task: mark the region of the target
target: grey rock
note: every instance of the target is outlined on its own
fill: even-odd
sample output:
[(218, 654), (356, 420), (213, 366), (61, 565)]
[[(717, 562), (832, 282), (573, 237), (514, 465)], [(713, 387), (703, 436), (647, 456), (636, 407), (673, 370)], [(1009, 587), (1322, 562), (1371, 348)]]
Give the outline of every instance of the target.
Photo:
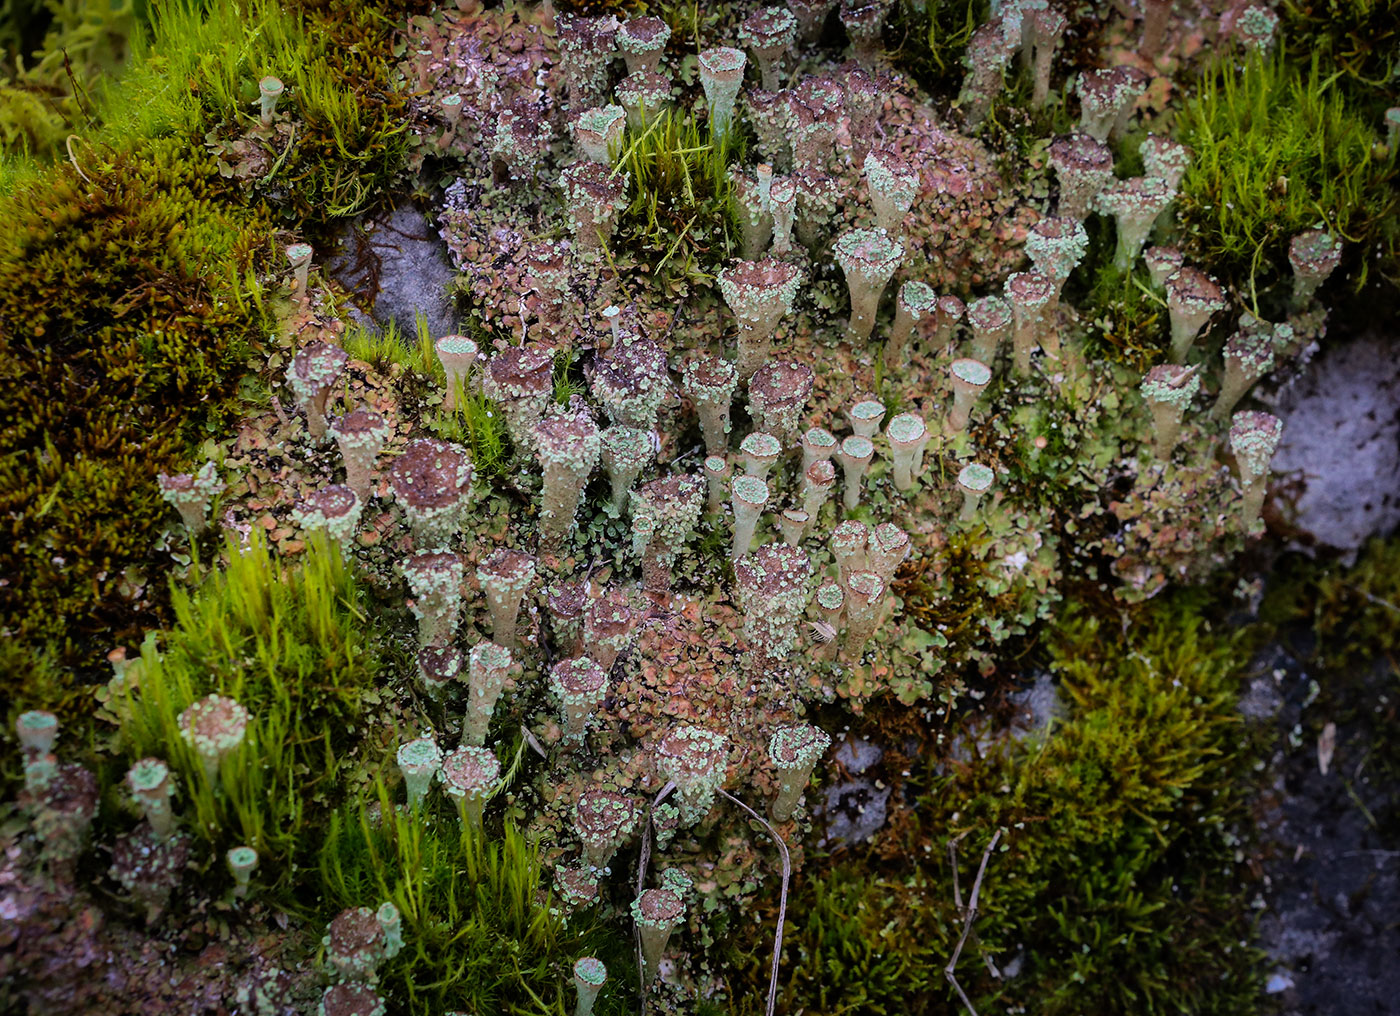
[(858, 774), (879, 763), (884, 755), (883, 748), (861, 738), (853, 736), (839, 744), (833, 757), (851, 773)]
[[(375, 333), (393, 322), (401, 335), (412, 336), (416, 333), (416, 314), (423, 312), (431, 336), (436, 337), (457, 331), (457, 315), (447, 289), (456, 277), (446, 246), (425, 216), (409, 204), (374, 218), (360, 218), (345, 228), (339, 237), (341, 251), (328, 263), (328, 273), (358, 295), (374, 300), (369, 317), (353, 309), (350, 318)], [(378, 292), (370, 293), (370, 274), (363, 263), (375, 259), (378, 263)], [(355, 236), (357, 228), (365, 234), (362, 239)]]
[(857, 779), (825, 788), (822, 813), (826, 821), (826, 834), (820, 845), (826, 847), (852, 845), (866, 840), (882, 827), (886, 820), (891, 789), (888, 785), (880, 786), (868, 779)]
[(1353, 553), (1372, 535), (1387, 533), (1400, 523), (1400, 361), (1394, 354), (1393, 339), (1369, 335), (1329, 349), (1309, 364), (1306, 373), (1272, 398), (1273, 412), (1283, 420), (1283, 439), (1272, 463), (1276, 476), (1292, 473), (1301, 476), (1303, 490), (1297, 501), (1298, 516), (1292, 521), (1322, 544)]

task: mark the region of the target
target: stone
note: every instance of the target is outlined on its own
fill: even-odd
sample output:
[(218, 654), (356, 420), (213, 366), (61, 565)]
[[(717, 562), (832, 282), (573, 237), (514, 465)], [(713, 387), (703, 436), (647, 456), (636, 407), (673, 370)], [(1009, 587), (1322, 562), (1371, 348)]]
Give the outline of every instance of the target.
[[(359, 217), (339, 233), (337, 253), (328, 261), (327, 272), (362, 302), (372, 306), (369, 315), (351, 306), (348, 317), (376, 334), (392, 320), (401, 336), (413, 337), (416, 333), (416, 313), (422, 311), (432, 338), (457, 332), (457, 312), (447, 289), (457, 275), (437, 228), (430, 224), (424, 215), (409, 204), (392, 209), (386, 216)], [(371, 276), (356, 255), (362, 243), (368, 245), (367, 256), (379, 259), (378, 292), (369, 292)], [(367, 236), (360, 239), (355, 231), (363, 230)]]

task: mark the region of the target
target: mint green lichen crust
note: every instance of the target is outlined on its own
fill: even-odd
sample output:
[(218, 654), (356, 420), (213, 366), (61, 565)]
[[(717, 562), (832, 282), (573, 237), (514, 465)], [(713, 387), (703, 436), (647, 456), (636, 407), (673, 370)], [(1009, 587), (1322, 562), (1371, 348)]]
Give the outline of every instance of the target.
[(442, 752), (433, 737), (420, 737), (407, 742), (399, 747), (396, 758), (399, 768), (405, 780), (408, 802), (411, 807), (417, 807), (428, 791), (442, 761)]
[(313, 254), (313, 249), (310, 244), (300, 243), (295, 243), (286, 248), (285, 254), (291, 267), (297, 268), (309, 262)]
[(56, 715), (51, 712), (39, 710), (32, 710), (20, 714), (16, 721), (16, 731), (24, 751), (40, 754), (45, 754), (51, 751), (58, 733), (58, 721)]
[(385, 959), (392, 959), (397, 956), (402, 949), (404, 942), (402, 932), (401, 914), (394, 903), (387, 901), (380, 905), (375, 916), (383, 932), (383, 940), (382, 951)]
[(605, 983), (607, 975), (606, 966), (602, 961), (594, 957), (584, 957), (575, 962), (573, 972), (576, 979), (584, 984), (595, 988), (600, 987)]
[(818, 728), (806, 724), (779, 728), (769, 740), (769, 756), (779, 774), (779, 791), (770, 811), (775, 822), (785, 822), (790, 818), (818, 760), (830, 745), (830, 736)]

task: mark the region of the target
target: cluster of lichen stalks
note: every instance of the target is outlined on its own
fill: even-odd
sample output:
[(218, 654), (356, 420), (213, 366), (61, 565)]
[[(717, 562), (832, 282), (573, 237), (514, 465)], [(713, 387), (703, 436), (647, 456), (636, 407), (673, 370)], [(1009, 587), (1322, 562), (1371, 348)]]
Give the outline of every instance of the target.
[[(497, 702), (525, 658), (538, 659), (543, 646), (522, 643), (517, 618), (535, 588), (548, 626), (548, 689), (558, 703), (562, 753), (581, 746), (640, 621), (642, 600), (622, 583), (601, 590), (567, 567), (588, 482), (601, 465), (611, 485), (607, 513), (627, 520), (644, 593), (658, 603), (677, 596), (674, 567), (695, 537), (702, 514), (729, 517), (734, 600), (742, 610), (746, 666), (755, 676), (783, 670), (809, 617), (828, 645), (857, 663), (891, 605), (890, 584), (913, 544), (902, 528), (847, 518), (824, 537), (833, 564), (818, 576), (810, 549), (841, 472), (843, 510), (857, 511), (873, 461), (883, 456), (895, 491), (912, 498), (938, 475), (953, 476), (962, 507), (945, 527), (973, 526), (997, 475), (966, 441), (970, 422), (998, 369), (1028, 376), (1038, 350), (1044, 375), (1067, 369), (1068, 329), (1058, 296), (1088, 247), (1082, 220), (1093, 209), (1116, 218), (1121, 269), (1144, 257), (1172, 312), (1172, 362), (1150, 371), (1140, 388), (1154, 424), (1157, 454), (1169, 457), (1200, 378), (1185, 362), (1206, 320), (1227, 305), (1219, 287), (1170, 248), (1142, 249), (1150, 229), (1172, 200), (1191, 153), (1167, 139), (1151, 135), (1143, 145), (1145, 176), (1115, 180), (1107, 139), (1125, 125), (1147, 81), (1122, 67), (1080, 75), (1081, 128), (1050, 145), (1059, 188), (1057, 213), (1033, 227), (1025, 248), (1033, 266), (968, 306), (913, 279), (899, 286), (882, 356), (889, 372), (905, 366), (912, 343), (963, 344), (947, 371), (952, 401), (936, 424), (911, 411), (892, 416), (872, 397), (849, 405), (843, 427), (806, 418), (816, 378), (811, 367), (773, 351), (775, 335), (802, 287), (804, 258), (831, 255), (850, 287), (849, 343), (869, 343), (883, 295), (905, 260), (903, 225), (917, 191), (918, 173), (877, 137), (878, 93), (871, 78), (844, 93), (825, 78), (781, 88), (783, 55), (828, 3), (759, 11), (745, 21), (739, 38), (759, 60), (764, 89), (749, 91), (746, 104), (765, 162), (734, 173), (745, 215), (745, 259), (718, 269), (718, 289), (736, 319), (735, 353), (714, 350), (673, 365), (662, 346), (609, 306), (612, 346), (595, 358), (589, 378), (592, 400), (554, 401), (552, 345), (528, 342), (487, 355), (464, 335), (437, 339), (449, 405), (465, 390), (478, 389), (499, 407), (522, 466), (533, 462), (541, 476), (537, 531), (485, 556), (476, 569), (493, 635), (464, 653), (456, 642), (467, 577), (456, 543), (473, 508), (471, 459), (465, 448), (429, 438), (415, 439), (382, 470), (412, 534), (414, 552), (400, 563), (419, 628), (418, 680), (429, 695), (465, 697), (461, 744), (445, 752), (432, 732), (405, 742), (397, 754), (412, 809), (439, 783), (465, 822), (478, 827), (502, 770), (486, 742)], [(558, 180), (572, 240), (536, 243), (527, 255), (527, 277), (546, 308), (564, 302), (571, 274), (603, 271), (601, 253), (628, 198), (629, 179), (611, 165), (626, 130), (642, 128), (671, 95), (658, 63), (668, 34), (662, 21), (560, 15), (556, 26), (578, 160)], [(585, 789), (572, 807), (581, 860), (556, 872), (556, 891), (569, 910), (597, 898), (599, 875), (648, 816), (658, 841), (705, 819), (729, 774), (731, 746), (726, 731), (676, 724), (643, 746), (676, 805), (649, 807), (625, 792)], [(314, 493), (296, 508), (299, 522), (349, 548), (365, 504), (376, 496), (389, 423), (366, 406), (333, 416), (330, 402), (348, 357), (334, 345), (317, 341), (299, 350), (287, 374), (313, 440), (335, 439), (346, 480)], [(1039, 79), (1063, 29), (1063, 19), (1028, 1), (1004, 7), (975, 37), (964, 101), (985, 101), (1015, 51), (1028, 48)], [(1290, 343), (1289, 326), (1247, 321), (1225, 348), (1224, 380), (1212, 415), (1222, 419)], [(775, 822), (788, 822), (828, 737), (800, 723), (772, 731), (766, 755), (780, 789), (769, 808)], [(1280, 424), (1266, 413), (1234, 413), (1228, 436), (1241, 477), (1244, 526), (1256, 520)], [(706, 446), (701, 471), (667, 471), (649, 480), (658, 414), (673, 394), (675, 367)], [(531, 177), (550, 135), (547, 121), (516, 104), (499, 114), (492, 146), (498, 187)], [(828, 239), (823, 232), (836, 196), (828, 169), (844, 108), (851, 158), (865, 169), (871, 224)], [(675, 869), (633, 904), (650, 979), (670, 931), (684, 915), (685, 878)], [(731, 129), (746, 64), (744, 51), (721, 46), (700, 53), (699, 69), (715, 134)], [(1338, 245), (1320, 233), (1294, 241), (1295, 304), (1303, 306), (1336, 263)], [(208, 466), (197, 475), (162, 479), (162, 488), (193, 530), (200, 528), (218, 480)], [(383, 920), (364, 909), (338, 918), (374, 937), (373, 957), (389, 956)], [(859, 60), (873, 60), (865, 8), (843, 11)], [(581, 1007), (606, 974), (588, 957), (576, 971)], [(308, 247), (289, 249), (297, 298), (307, 299)], [(742, 389), (752, 429), (735, 446), (729, 418)], [(620, 53), (630, 72), (607, 103), (612, 61)], [(545, 333), (567, 348), (574, 340), (545, 312)], [(931, 442), (950, 468), (933, 470), (925, 453)]]

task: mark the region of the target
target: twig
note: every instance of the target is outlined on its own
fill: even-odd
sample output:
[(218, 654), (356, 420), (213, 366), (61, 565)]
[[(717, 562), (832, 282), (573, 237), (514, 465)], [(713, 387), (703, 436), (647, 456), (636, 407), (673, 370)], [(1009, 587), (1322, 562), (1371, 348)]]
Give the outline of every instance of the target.
[(791, 873), (790, 854), (784, 841), (770, 824), (758, 814), (736, 797), (721, 788), (719, 793), (737, 805), (765, 827), (772, 838), (778, 846), (782, 857), (782, 879), (780, 893), (780, 905), (775, 932), (769, 991), (766, 1009), (766, 1016), (774, 1016), (778, 986), (782, 942)]
[(954, 850), (956, 844), (966, 833), (961, 834), (948, 844), (953, 864), (955, 904), (962, 913), (963, 929), (956, 947), (944, 970), (945, 977), (954, 988), (963, 1004), (972, 1016), (977, 1016), (976, 1010), (956, 978), (955, 969), (965, 945), (971, 933), (975, 919), (980, 891), (989, 859), (999, 840), (1002, 830), (998, 829), (984, 851), (966, 908), (962, 908), (957, 879), (957, 871)]

